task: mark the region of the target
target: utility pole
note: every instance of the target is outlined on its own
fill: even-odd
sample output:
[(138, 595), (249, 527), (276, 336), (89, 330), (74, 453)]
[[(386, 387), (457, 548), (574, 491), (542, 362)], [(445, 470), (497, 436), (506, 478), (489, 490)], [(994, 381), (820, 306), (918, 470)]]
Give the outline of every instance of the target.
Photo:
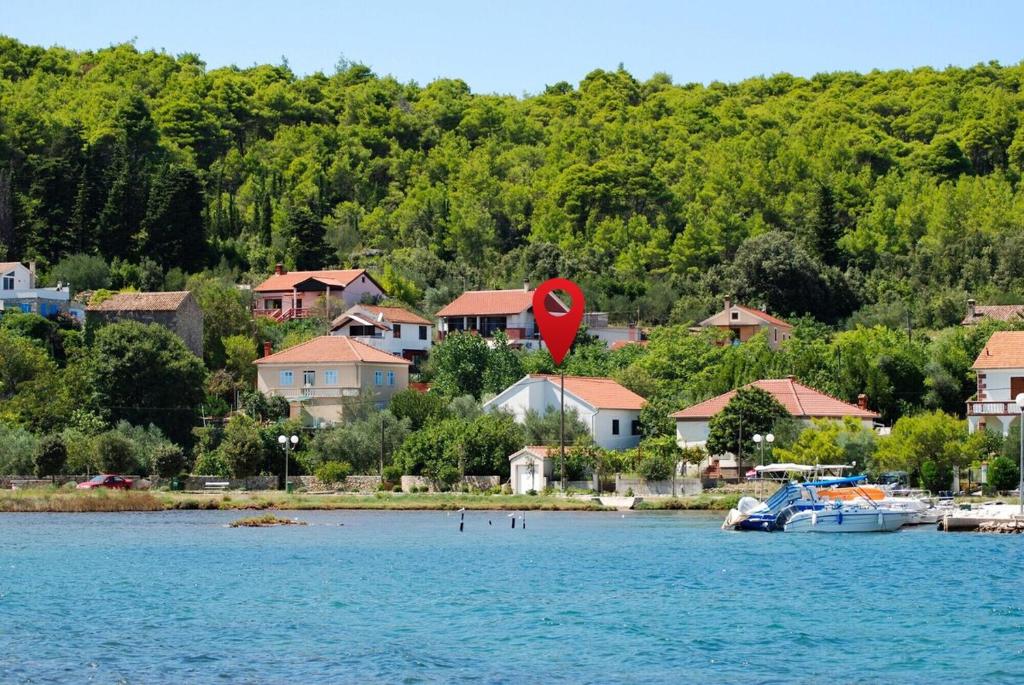
[(565, 453), (564, 396), (564, 370), (560, 370), (560, 449), (561, 471), (561, 487), (563, 495), (566, 491), (566, 460)]
[(385, 430), (383, 413), (379, 413), (380, 423), (380, 451), (379, 455), (380, 465), (380, 474), (383, 479), (384, 458), (385, 450)]

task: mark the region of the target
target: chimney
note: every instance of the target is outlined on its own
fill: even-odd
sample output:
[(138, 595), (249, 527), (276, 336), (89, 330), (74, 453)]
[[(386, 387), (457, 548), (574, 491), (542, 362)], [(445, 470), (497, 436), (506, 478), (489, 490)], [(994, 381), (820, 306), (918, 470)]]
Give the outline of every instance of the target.
[(283, 263), (277, 263), (275, 266), (275, 272), (274, 270), (275, 275), (281, 275), (287, 272), (284, 270)]
[(30, 273), (29, 286), (30, 289), (34, 289), (36, 286), (36, 261), (29, 261), (28, 268)]
[(523, 283), (523, 290), (524, 292), (528, 292), (530, 291), (530, 287), (529, 280), (524, 278)]
[(760, 311), (766, 313), (767, 313), (767, 304), (763, 302), (760, 305)]
[(725, 297), (724, 302), (725, 310), (729, 310), (732, 306), (732, 302), (731, 297)]
[(272, 355), (272, 343), (269, 341), (264, 341), (263, 346), (263, 357), (268, 357)]
[(868, 398), (866, 394), (862, 393), (857, 395), (857, 406), (862, 410), (868, 410)]
[(969, 321), (975, 318), (976, 312), (975, 307), (977, 302), (973, 299), (967, 299), (967, 317)]

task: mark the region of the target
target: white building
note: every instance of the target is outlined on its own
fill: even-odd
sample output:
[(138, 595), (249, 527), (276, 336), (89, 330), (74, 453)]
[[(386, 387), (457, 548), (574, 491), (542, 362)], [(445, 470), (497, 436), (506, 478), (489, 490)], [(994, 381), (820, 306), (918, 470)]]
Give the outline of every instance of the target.
[(977, 398), (967, 402), (967, 414), (969, 429), (972, 433), (980, 428), (997, 429), (1006, 437), (1013, 420), (1022, 414), (1015, 402), (1015, 397), (1024, 391), (1024, 331), (1001, 331), (993, 334), (973, 364), (977, 379)]
[(554, 459), (558, 454), (559, 449), (542, 446), (527, 446), (509, 456), (510, 464), (510, 482), (514, 494), (525, 494), (532, 490), (538, 492), (544, 490), (550, 482), (554, 482)]
[(609, 324), (608, 314), (604, 312), (587, 312), (583, 318), (583, 323), (586, 327), (587, 334), (594, 336), (604, 343), (609, 349), (618, 349), (627, 344), (642, 341), (644, 337), (642, 332), (636, 325), (620, 326), (613, 326)]
[(62, 283), (54, 288), (37, 288), (34, 262), (26, 266), (18, 262), (0, 262), (0, 310), (34, 313), (44, 316), (53, 316), (60, 312), (68, 312), (70, 307), (70, 287)]
[[(438, 332), (442, 340), (448, 333), (458, 331), (472, 331), (489, 340), (498, 331), (503, 331), (513, 346), (531, 350), (543, 347), (533, 312), (533, 292), (528, 283), (524, 283), (523, 288), (510, 290), (467, 291), (438, 312)], [(546, 305), (549, 312), (568, 312), (568, 307), (552, 294), (548, 294)]]
[(334, 320), (331, 327), (330, 335), (350, 337), (387, 353), (402, 357), (418, 364), (428, 355), (433, 343), (433, 325), (429, 320), (405, 309), (397, 307), (386, 307), (371, 305), (355, 305)]
[[(621, 450), (636, 447), (640, 439), (640, 411), (646, 400), (609, 378), (581, 377), (566, 376), (565, 381), (565, 411), (575, 410), (579, 418), (587, 427), (596, 444), (606, 449)], [(518, 422), (524, 422), (527, 412), (531, 410), (541, 414), (559, 410), (561, 397), (559, 375), (530, 374), (521, 379), (484, 404), (484, 411), (502, 410), (511, 412)]]
[[(868, 409), (866, 395), (859, 395), (856, 406), (799, 383), (791, 376), (783, 379), (770, 379), (760, 380), (743, 387), (756, 387), (770, 394), (796, 419), (809, 426), (813, 420), (822, 418), (840, 420), (846, 417), (853, 417), (860, 421), (863, 427), (870, 430), (879, 417), (877, 413)], [(669, 415), (676, 420), (677, 443), (683, 448), (694, 447), (704, 447), (708, 438), (710, 420), (724, 409), (738, 391), (733, 390)], [(734, 455), (719, 455), (704, 466), (713, 471), (732, 471), (734, 477), (737, 465)]]

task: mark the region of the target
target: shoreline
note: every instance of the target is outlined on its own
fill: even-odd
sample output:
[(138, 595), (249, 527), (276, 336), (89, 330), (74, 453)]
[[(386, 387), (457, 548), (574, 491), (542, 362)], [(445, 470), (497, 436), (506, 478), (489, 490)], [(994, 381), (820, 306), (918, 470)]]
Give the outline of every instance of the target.
[[(100, 491), (86, 492), (43, 488), (0, 491), (0, 513), (105, 513), (185, 510), (341, 510), (416, 511), (490, 510), (495, 511), (616, 511), (615, 507), (602, 505), (594, 495), (575, 496), (535, 495), (490, 495), (461, 493), (407, 494), (392, 493), (311, 495), (304, 493), (287, 494), (281, 491), (189, 492), (149, 491)], [(636, 503), (635, 511), (724, 511), (734, 505), (736, 496), (703, 494), (697, 496), (648, 498)]]

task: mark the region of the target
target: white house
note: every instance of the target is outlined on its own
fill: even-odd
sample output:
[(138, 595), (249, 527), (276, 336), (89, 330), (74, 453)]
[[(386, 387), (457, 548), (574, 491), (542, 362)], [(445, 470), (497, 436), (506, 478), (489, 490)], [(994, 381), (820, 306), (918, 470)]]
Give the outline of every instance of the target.
[[(575, 410), (580, 420), (586, 425), (596, 444), (607, 449), (621, 450), (636, 447), (640, 439), (640, 411), (645, 402), (643, 398), (608, 378), (566, 376), (565, 381), (565, 411)], [(559, 375), (530, 374), (521, 379), (484, 404), (484, 411), (502, 410), (511, 412), (519, 422), (524, 422), (528, 411), (532, 410), (541, 414), (559, 410), (561, 396)]]
[(355, 269), (300, 271), (288, 272), (281, 263), (275, 266), (275, 273), (253, 289), (254, 315), (267, 317), (279, 321), (308, 317), (320, 300), (333, 306), (351, 306), (362, 301), (378, 301), (385, 296), (384, 290), (365, 269)]
[(352, 307), (332, 321), (330, 335), (350, 337), (387, 353), (400, 356), (416, 364), (428, 355), (432, 345), (433, 327), (429, 320), (405, 309), (397, 307), (386, 307), (360, 304)]
[[(465, 292), (438, 312), (438, 330), (441, 340), (452, 331), (473, 331), (487, 339), (492, 338), (495, 332), (504, 331), (512, 345), (527, 349), (541, 349), (543, 346), (533, 313), (533, 291), (525, 281), (522, 289), (471, 291)], [(553, 294), (549, 294), (546, 303), (548, 312), (568, 312), (568, 307)]]
[(991, 429), (997, 427), (1003, 435), (1007, 435), (1012, 421), (1022, 414), (1015, 402), (1015, 397), (1024, 391), (1024, 331), (1001, 331), (993, 334), (973, 364), (977, 379), (977, 390), (976, 399), (967, 402), (967, 416), (970, 433), (985, 428)]
[(527, 446), (509, 456), (510, 464), (510, 477), (511, 485), (514, 494), (525, 494), (532, 490), (538, 492), (546, 488), (549, 482), (555, 481), (554, 472), (554, 457), (558, 455), (558, 449), (541, 446)]
[(35, 264), (31, 263), (27, 266), (18, 262), (0, 262), (0, 310), (34, 313), (44, 316), (53, 316), (60, 312), (68, 312), (70, 305), (70, 287), (64, 283), (54, 288), (37, 288), (35, 268)]
[(608, 312), (587, 312), (583, 318), (583, 323), (586, 327), (586, 332), (601, 341), (610, 349), (618, 349), (627, 344), (643, 341), (644, 336), (643, 331), (634, 324), (626, 326), (610, 326)]
[[(772, 395), (796, 419), (807, 425), (819, 418), (840, 420), (846, 417), (857, 418), (866, 429), (872, 429), (880, 414), (868, 409), (866, 395), (859, 395), (856, 406), (799, 383), (791, 376), (783, 379), (768, 379), (756, 381), (743, 387), (756, 387)], [(682, 447), (704, 447), (708, 438), (710, 420), (724, 409), (737, 392), (733, 390), (669, 415), (676, 421), (677, 442)], [(718, 469), (735, 471), (737, 467), (734, 455), (723, 455), (706, 466), (712, 468), (716, 460)]]

